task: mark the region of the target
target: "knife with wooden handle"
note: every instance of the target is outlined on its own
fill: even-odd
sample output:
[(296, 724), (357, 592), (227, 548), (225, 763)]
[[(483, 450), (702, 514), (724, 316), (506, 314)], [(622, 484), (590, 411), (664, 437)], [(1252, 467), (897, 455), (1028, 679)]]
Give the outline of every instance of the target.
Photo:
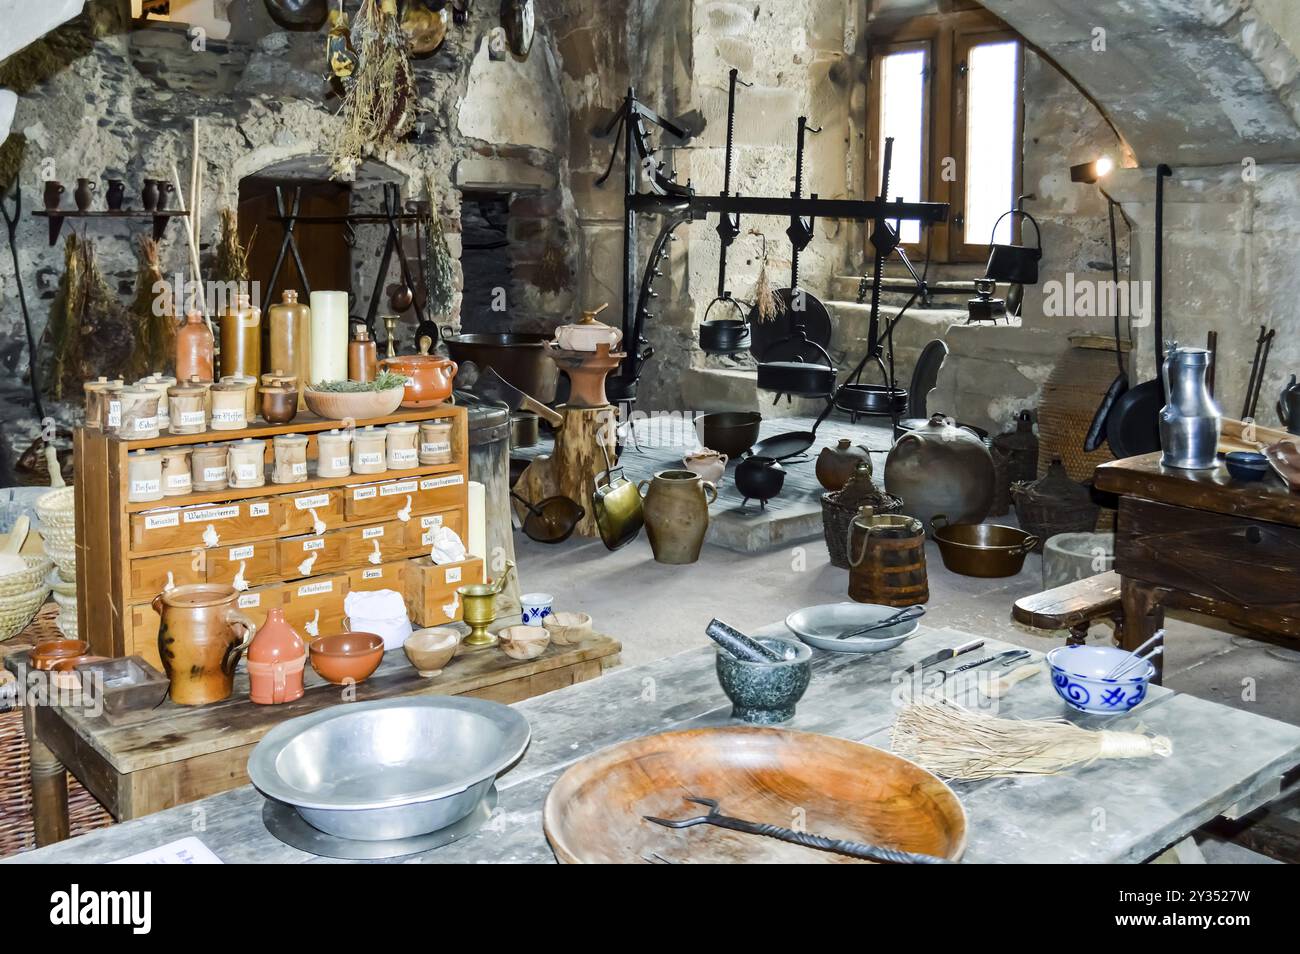
[(920, 660), (903, 670), (906, 673), (915, 673), (925, 668), (981, 648), (985, 645), (983, 640), (973, 640), (958, 646), (940, 650)]

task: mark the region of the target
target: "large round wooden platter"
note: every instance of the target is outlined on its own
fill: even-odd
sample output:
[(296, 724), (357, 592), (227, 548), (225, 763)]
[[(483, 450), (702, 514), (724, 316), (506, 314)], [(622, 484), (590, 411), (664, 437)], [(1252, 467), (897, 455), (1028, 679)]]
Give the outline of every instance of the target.
[(833, 863), (854, 861), (848, 857), (704, 825), (674, 831), (643, 820), (645, 814), (676, 819), (705, 814), (706, 808), (685, 800), (689, 797), (717, 799), (722, 814), (832, 837), (957, 859), (965, 847), (966, 813), (950, 788), (919, 766), (884, 751), (855, 742), (816, 734), (738, 726), (680, 731), (634, 739), (592, 755), (569, 768), (549, 792), (544, 809), (544, 829), (557, 858), (564, 863)]

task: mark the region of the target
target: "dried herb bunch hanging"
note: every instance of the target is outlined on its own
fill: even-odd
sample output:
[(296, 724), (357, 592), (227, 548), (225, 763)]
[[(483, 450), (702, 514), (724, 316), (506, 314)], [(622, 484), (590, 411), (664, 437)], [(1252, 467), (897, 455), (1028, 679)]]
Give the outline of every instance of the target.
[(331, 148), (331, 166), (335, 178), (351, 178), (365, 154), (391, 151), (413, 125), (417, 93), (405, 35), (401, 26), (396, 0), (362, 0), (351, 35), (359, 62), (348, 86), (341, 112), (343, 127)]
[(95, 260), (93, 243), (73, 233), (68, 236), (65, 246), (65, 271), (52, 305), (46, 333), (50, 343), (51, 365), (45, 379), (51, 395), (56, 399), (79, 394), (83, 381), (101, 374), (119, 374), (127, 364), (135, 344), (126, 310), (104, 278)]
[(220, 214), (220, 236), (215, 259), (215, 276), (218, 281), (246, 283), (250, 280), (249, 260), (253, 243), (257, 237), (255, 228), (246, 247), (240, 239), (237, 213), (232, 209), (226, 208)]
[(424, 279), (426, 294), (426, 304), (430, 313), (444, 317), (450, 315), (454, 304), (455, 293), (454, 272), (452, 257), (446, 241), (440, 211), (440, 203), (431, 178), (426, 175), (425, 184), (428, 200), (428, 219), (425, 224), (426, 246)]
[(155, 290), (164, 279), (160, 259), (158, 243), (146, 235), (140, 241), (138, 254), (139, 258), (135, 297), (129, 312), (132, 336), (135, 342), (125, 374), (130, 381), (165, 369), (174, 356), (175, 337), (177, 329), (170, 287), (160, 295)]
[(756, 230), (751, 230), (750, 234), (759, 236), (762, 240), (762, 247), (760, 269), (757, 279), (754, 295), (755, 307), (758, 321), (767, 322), (773, 319), (782, 307), (781, 299), (777, 295), (768, 275), (768, 265), (767, 242), (764, 234)]

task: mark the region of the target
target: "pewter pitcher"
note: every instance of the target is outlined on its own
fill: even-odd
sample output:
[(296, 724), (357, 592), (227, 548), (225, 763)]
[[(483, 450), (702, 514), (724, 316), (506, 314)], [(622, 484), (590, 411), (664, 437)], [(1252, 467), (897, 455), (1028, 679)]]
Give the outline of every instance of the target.
[(1167, 403), (1160, 412), (1159, 427), (1162, 451), (1161, 465), (1183, 469), (1206, 469), (1216, 466), (1222, 414), (1209, 391), (1206, 379), (1212, 357), (1206, 349), (1174, 347), (1168, 354), (1162, 369)]

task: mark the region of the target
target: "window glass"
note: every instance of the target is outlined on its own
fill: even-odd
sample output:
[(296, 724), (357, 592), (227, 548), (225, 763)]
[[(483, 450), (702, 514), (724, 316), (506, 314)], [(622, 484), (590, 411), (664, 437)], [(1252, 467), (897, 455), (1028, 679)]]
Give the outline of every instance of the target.
[[(888, 200), (900, 198), (907, 202), (923, 201), (924, 147), (924, 129), (926, 112), (925, 87), (927, 55), (925, 50), (909, 50), (887, 54), (882, 58), (881, 79), (881, 139), (879, 146), (883, 172), (884, 143), (886, 138), (893, 137), (894, 141)], [(901, 241), (913, 244), (920, 241), (920, 223), (903, 221), (900, 227)]]
[[(996, 220), (1014, 206), (1016, 156), (1019, 43), (1013, 40), (976, 45), (970, 49), (968, 60), (965, 203), (965, 244), (987, 245)], [(995, 243), (1011, 242), (1012, 216), (999, 222)]]

